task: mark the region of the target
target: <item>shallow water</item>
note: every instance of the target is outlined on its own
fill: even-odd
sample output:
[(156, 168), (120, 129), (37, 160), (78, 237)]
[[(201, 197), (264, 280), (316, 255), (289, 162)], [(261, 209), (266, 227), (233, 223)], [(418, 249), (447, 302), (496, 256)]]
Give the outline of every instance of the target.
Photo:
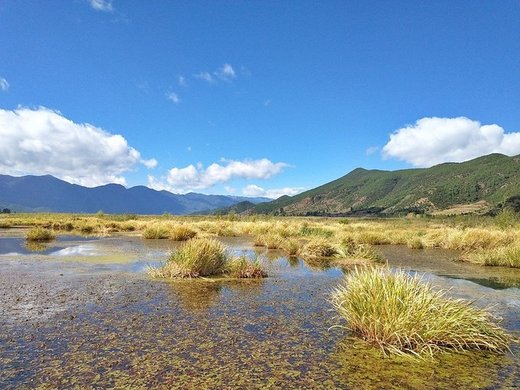
[[(179, 388), (292, 388), (514, 388), (520, 386), (520, 352), (498, 356), (484, 353), (442, 354), (433, 360), (418, 361), (399, 358), (383, 358), (379, 352), (352, 338), (342, 329), (329, 327), (340, 324), (327, 300), (330, 292), (342, 279), (343, 271), (284, 257), (280, 252), (253, 248), (248, 240), (243, 238), (222, 239), (233, 252), (260, 256), (269, 273), (269, 279), (247, 281), (216, 281), (184, 280), (171, 282), (150, 280), (144, 271), (147, 265), (159, 264), (176, 244), (165, 240), (143, 240), (133, 237), (120, 236), (106, 238), (60, 239), (42, 252), (6, 251), (13, 243), (0, 239), (0, 265), (0, 329), (0, 388), (39, 387), (116, 387), (147, 388), (152, 387)], [(503, 326), (520, 336), (520, 274), (518, 270), (478, 267), (453, 261), (454, 252), (413, 250), (400, 247), (384, 247), (380, 250), (388, 257), (390, 265), (424, 273), (424, 279), (441, 288), (451, 288), (449, 295), (473, 300), (480, 306), (492, 306), (493, 313), (503, 317)]]

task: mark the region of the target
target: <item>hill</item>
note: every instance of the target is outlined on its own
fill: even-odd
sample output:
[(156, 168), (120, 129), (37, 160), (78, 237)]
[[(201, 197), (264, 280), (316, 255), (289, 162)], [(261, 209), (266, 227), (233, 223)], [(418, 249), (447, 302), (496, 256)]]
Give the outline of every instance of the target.
[(269, 200), (265, 198), (252, 198), (218, 195), (210, 195), (191, 193), (181, 195), (171, 193), (167, 191), (157, 191), (144, 186), (138, 186), (126, 189), (123, 185), (113, 184), (90, 188), (68, 183), (49, 175), (43, 176), (30, 176), (14, 177), (0, 174), (0, 209), (7, 208), (19, 212), (46, 211), (59, 212), (92, 213), (102, 210), (106, 213), (120, 213), (161, 214), (166, 212), (183, 215), (201, 211), (233, 206), (235, 204), (245, 201), (256, 203)]
[(296, 215), (342, 215), (399, 214), (409, 212), (434, 212), (467, 207), (470, 210), (486, 211), (516, 195), (520, 195), (520, 156), (510, 157), (499, 154), (492, 154), (461, 163), (446, 163), (428, 168), (399, 170), (395, 171), (369, 170), (358, 168), (338, 179), (316, 188), (291, 197), (285, 196), (274, 201), (255, 206), (254, 211), (258, 213)]

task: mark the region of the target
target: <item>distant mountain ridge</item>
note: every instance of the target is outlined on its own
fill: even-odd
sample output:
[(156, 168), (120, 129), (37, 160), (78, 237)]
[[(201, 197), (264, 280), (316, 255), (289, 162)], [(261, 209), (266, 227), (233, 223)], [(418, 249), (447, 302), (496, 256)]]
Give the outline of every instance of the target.
[(118, 184), (110, 184), (91, 188), (69, 183), (49, 175), (41, 176), (29, 176), (16, 177), (5, 175), (0, 175), (0, 208), (8, 208), (14, 211), (40, 211), (86, 213), (94, 213), (100, 210), (106, 213), (162, 214), (166, 212), (181, 215), (195, 213), (201, 211), (229, 207), (244, 201), (248, 201), (256, 204), (271, 200), (266, 198), (251, 198), (245, 197), (191, 193), (181, 195), (165, 191), (157, 191), (144, 186), (139, 186), (128, 188)]
[(390, 215), (411, 212), (435, 212), (465, 207), (483, 212), (491, 209), (515, 196), (520, 195), (520, 156), (509, 157), (501, 154), (492, 154), (461, 163), (446, 163), (427, 168), (409, 169), (392, 171), (357, 169), (338, 179), (316, 188), (291, 197), (285, 196), (271, 202), (257, 205), (249, 209), (246, 213), (258, 213), (292, 215), (372, 215), (377, 214)]

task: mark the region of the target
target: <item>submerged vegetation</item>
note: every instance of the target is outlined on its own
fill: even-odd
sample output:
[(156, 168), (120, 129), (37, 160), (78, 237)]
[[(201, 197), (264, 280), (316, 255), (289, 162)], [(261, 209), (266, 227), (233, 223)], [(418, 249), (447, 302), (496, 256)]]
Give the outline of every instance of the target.
[(402, 271), (392, 273), (388, 268), (363, 268), (355, 270), (347, 275), (343, 283), (333, 291), (331, 301), (338, 312), (347, 322), (347, 328), (367, 341), (381, 348), (384, 353), (423, 355), (431, 355), (441, 350), (487, 350), (495, 352), (507, 350), (513, 338), (495, 323), (495, 319), (485, 311), (474, 307), (465, 301), (446, 298), (444, 291), (436, 291), (417, 276), (411, 276)]
[(189, 240), (180, 246), (176, 251), (172, 252), (165, 264), (158, 268), (150, 268), (149, 273), (152, 277), (161, 278), (190, 278), (216, 276), (225, 275), (238, 278), (256, 278), (268, 276), (265, 272), (258, 261), (252, 262), (248, 261), (245, 257), (233, 258), (227, 253), (223, 244), (219, 241), (215, 239), (203, 238), (195, 238)]

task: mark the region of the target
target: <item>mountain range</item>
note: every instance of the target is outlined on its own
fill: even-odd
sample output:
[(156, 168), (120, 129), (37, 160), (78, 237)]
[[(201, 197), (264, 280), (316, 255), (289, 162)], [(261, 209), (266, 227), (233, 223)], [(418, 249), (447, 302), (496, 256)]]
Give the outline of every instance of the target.
[(118, 184), (109, 184), (92, 188), (69, 183), (49, 175), (41, 176), (28, 176), (16, 177), (5, 175), (0, 175), (0, 209), (6, 208), (18, 212), (59, 212), (82, 213), (95, 213), (100, 210), (106, 213), (162, 214), (166, 212), (173, 214), (182, 215), (226, 207), (245, 201), (255, 204), (271, 200), (267, 198), (254, 198), (218, 195), (208, 195), (196, 193), (176, 194), (166, 191), (157, 191), (144, 186), (139, 186), (128, 188)]
[(260, 204), (251, 207), (245, 212), (254, 213), (292, 215), (321, 215), (325, 216), (374, 215), (393, 215), (411, 212), (418, 213), (484, 213), (510, 203), (520, 195), (520, 156), (509, 157), (501, 154), (492, 154), (461, 163), (446, 163), (427, 168), (408, 169), (392, 171), (357, 169), (338, 179), (313, 189), (291, 197), (284, 196), (272, 202)]
[(94, 213), (100, 210), (106, 213), (162, 214), (166, 212), (179, 215), (217, 213), (292, 215), (341, 216), (372, 215), (399, 215), (409, 213), (485, 213), (509, 204), (520, 207), (520, 156), (509, 157), (501, 154), (492, 154), (461, 163), (445, 163), (428, 168), (406, 169), (393, 171), (356, 169), (338, 179), (313, 189), (291, 197), (283, 196), (273, 201), (267, 198), (257, 198), (189, 193), (180, 195), (165, 191), (157, 191), (144, 186), (128, 188), (117, 184), (112, 184), (91, 188), (69, 183), (49, 175), (15, 177), (0, 174), (0, 209), (8, 208), (14, 211), (40, 211), (86, 213)]

